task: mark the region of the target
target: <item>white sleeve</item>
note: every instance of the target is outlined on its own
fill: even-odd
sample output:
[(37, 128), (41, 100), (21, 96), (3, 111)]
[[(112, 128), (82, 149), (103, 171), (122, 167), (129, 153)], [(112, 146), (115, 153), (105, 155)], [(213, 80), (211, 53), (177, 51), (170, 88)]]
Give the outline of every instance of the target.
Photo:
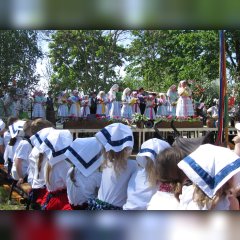
[(31, 144), (27, 142), (29, 141), (23, 140), (21, 141), (20, 142), (16, 150), (15, 154), (14, 159), (18, 158), (27, 160), (32, 149), (31, 145), (29, 145)]

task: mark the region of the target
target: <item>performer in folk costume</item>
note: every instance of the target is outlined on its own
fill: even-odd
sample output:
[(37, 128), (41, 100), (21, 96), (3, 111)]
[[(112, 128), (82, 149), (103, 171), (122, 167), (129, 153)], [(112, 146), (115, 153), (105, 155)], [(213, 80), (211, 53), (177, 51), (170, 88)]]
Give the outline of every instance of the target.
[(69, 209), (69, 204), (67, 195), (66, 182), (67, 174), (71, 166), (69, 162), (65, 160), (66, 158), (64, 154), (67, 149), (70, 145), (72, 143), (73, 139), (72, 135), (69, 130), (54, 130), (54, 132), (48, 135), (44, 142), (40, 147), (41, 151), (45, 153), (47, 157), (47, 161), (45, 169), (45, 180), (46, 184), (47, 192), (43, 198), (41, 206), (41, 210), (60, 210)]
[(181, 193), (183, 183), (187, 179), (185, 175), (182, 170), (178, 168), (177, 164), (183, 159), (184, 155), (180, 149), (176, 147), (169, 147), (164, 150), (156, 157), (155, 166), (155, 180), (157, 183), (157, 191), (152, 197), (148, 204), (147, 210), (178, 210), (180, 200), (179, 196)]
[(176, 108), (177, 102), (179, 95), (178, 97), (177, 89), (176, 85), (173, 85), (168, 89), (167, 94), (167, 100), (169, 104), (168, 107), (168, 115), (175, 116), (176, 116)]
[(13, 112), (13, 96), (14, 94), (12, 89), (9, 93), (5, 93), (3, 97), (3, 98), (5, 113), (7, 117), (12, 116)]
[(96, 114), (103, 114), (107, 115), (108, 109), (107, 111), (108, 105), (107, 107), (108, 101), (107, 99), (104, 91), (100, 91), (97, 96), (97, 109)]
[(4, 117), (5, 117), (5, 113), (4, 100), (4, 95), (0, 89), (0, 119)]
[(66, 158), (70, 161), (73, 165), (68, 172), (67, 177), (67, 189), (68, 199), (72, 210), (80, 210), (87, 209), (87, 200), (97, 197), (97, 193), (101, 183), (101, 178), (102, 174), (99, 170), (101, 164), (103, 160), (102, 151), (102, 146), (99, 142), (95, 137), (89, 137), (87, 138), (78, 138), (74, 140), (68, 149), (65, 153)]
[(88, 210), (121, 210), (127, 199), (127, 188), (129, 180), (136, 170), (137, 169), (137, 165), (136, 161), (130, 160), (128, 159), (131, 154), (133, 146), (133, 134), (130, 127), (125, 125), (121, 123), (115, 123), (110, 125), (109, 125), (98, 132), (95, 136), (101, 144), (103, 149), (103, 157), (104, 161), (103, 164), (102, 179), (100, 187), (98, 193), (97, 199), (91, 199), (88, 203)]
[(58, 101), (58, 117), (60, 117), (60, 120), (62, 124), (64, 121), (69, 115), (68, 100), (66, 92), (62, 91), (59, 95), (58, 98), (57, 103)]
[(27, 177), (28, 173), (27, 171), (29, 167), (29, 155), (32, 150), (32, 145), (29, 138), (30, 138), (32, 134), (31, 131), (31, 126), (32, 120), (28, 120), (24, 123), (23, 128), (24, 136), (17, 147), (13, 157), (13, 163), (11, 171), (11, 174), (14, 180), (16, 185), (18, 186), (24, 182), (27, 182)]
[(159, 98), (157, 102), (158, 102), (157, 114), (155, 115), (160, 116), (165, 116), (169, 115), (167, 113), (167, 109), (168, 103), (166, 99), (166, 97), (164, 93), (159, 93)]
[(121, 116), (121, 105), (120, 101), (122, 100), (118, 99), (117, 99), (116, 95), (119, 90), (119, 86), (116, 84), (114, 84), (111, 88), (108, 94), (109, 101), (111, 102), (111, 109), (109, 111), (109, 116), (112, 118), (120, 118)]
[(73, 90), (72, 93), (72, 94), (68, 99), (68, 100), (70, 103), (71, 104), (69, 113), (69, 117), (73, 117), (76, 118), (80, 117), (80, 103), (81, 99), (78, 94), (79, 94), (77, 90)]
[(32, 209), (39, 210), (41, 209), (41, 203), (47, 191), (46, 188), (46, 184), (45, 180), (44, 173), (45, 166), (47, 162), (47, 158), (46, 154), (42, 151), (40, 147), (49, 134), (54, 131), (53, 124), (45, 119), (37, 119), (32, 122), (31, 129), (33, 135), (30, 139), (33, 146), (33, 148), (29, 156), (28, 180), (28, 182), (31, 186), (31, 190), (29, 194), (29, 198), (28, 205), (30, 205)]
[(144, 115), (151, 120), (154, 120), (156, 117), (154, 109), (155, 105), (155, 97), (151, 94), (150, 94), (147, 99), (146, 104), (145, 112)]
[(127, 89), (124, 89), (122, 96), (122, 101), (121, 116), (122, 118), (131, 119), (132, 117), (132, 113), (131, 100), (130, 93), (131, 95), (131, 90), (129, 88), (125, 88)]
[(193, 116), (194, 114), (194, 110), (192, 101), (191, 97), (192, 93), (190, 88), (187, 85), (187, 81), (185, 80), (181, 81), (180, 82), (178, 88), (179, 99), (178, 100), (176, 110), (176, 116), (179, 117), (184, 117)]
[(140, 101), (138, 97), (137, 91), (134, 91), (133, 90), (131, 99), (132, 113), (135, 114), (137, 113), (140, 114), (140, 109), (139, 104), (140, 106)]
[(88, 95), (84, 95), (81, 102), (80, 115), (80, 117), (85, 118), (90, 114), (90, 104), (89, 97)]
[(35, 118), (45, 118), (45, 111), (44, 106), (46, 102), (46, 98), (44, 96), (42, 91), (41, 90), (39, 91), (35, 91), (34, 95), (33, 96), (33, 108), (32, 117)]
[(161, 154), (164, 149), (172, 147), (168, 143), (162, 140), (155, 138), (150, 139), (143, 143), (139, 152), (136, 157), (136, 160), (138, 164), (138, 170), (134, 173), (129, 181), (127, 193), (127, 200), (123, 207), (123, 210), (146, 210), (151, 197), (155, 194), (158, 189), (157, 188), (155, 172), (156, 164), (155, 164), (157, 156)]

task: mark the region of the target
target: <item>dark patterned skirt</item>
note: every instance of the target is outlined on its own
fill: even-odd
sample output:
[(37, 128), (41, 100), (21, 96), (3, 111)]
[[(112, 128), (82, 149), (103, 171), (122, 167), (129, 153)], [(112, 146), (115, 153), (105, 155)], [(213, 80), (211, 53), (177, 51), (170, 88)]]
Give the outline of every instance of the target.
[(86, 210), (122, 210), (122, 207), (118, 207), (108, 203), (100, 200), (96, 198), (97, 199), (90, 199), (88, 202), (88, 209)]

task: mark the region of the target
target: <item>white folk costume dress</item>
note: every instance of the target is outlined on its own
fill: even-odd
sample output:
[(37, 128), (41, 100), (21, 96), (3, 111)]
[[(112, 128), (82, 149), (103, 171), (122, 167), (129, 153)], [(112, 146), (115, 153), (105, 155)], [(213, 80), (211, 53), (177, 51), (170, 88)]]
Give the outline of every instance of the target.
[[(102, 179), (97, 199), (93, 199), (88, 202), (89, 210), (99, 210), (104, 209), (121, 210), (127, 199), (127, 189), (128, 183), (131, 177), (137, 169), (137, 165), (136, 161), (130, 160), (126, 160), (126, 168), (117, 173), (115, 171), (112, 163), (108, 163), (107, 167), (104, 168), (102, 174)], [(128, 147), (133, 148), (133, 135), (130, 127), (120, 123), (114, 123), (104, 128), (95, 135), (98, 140), (103, 146), (107, 152), (111, 150), (117, 153)]]
[(57, 115), (60, 117), (68, 117), (69, 115), (68, 100), (65, 94), (61, 93), (59, 97), (58, 98), (58, 111)]
[(147, 100), (146, 105), (145, 111), (144, 115), (151, 120), (152, 120), (156, 119), (156, 115), (154, 109), (155, 105), (155, 101), (153, 100)]
[(163, 99), (164, 98), (159, 98), (158, 101), (157, 114), (155, 115), (160, 116), (166, 116), (168, 115), (167, 110), (168, 103), (166, 99), (165, 98)]
[(127, 200), (123, 207), (123, 210), (146, 210), (148, 204), (152, 197), (157, 191), (157, 187), (150, 184), (148, 180), (148, 175), (145, 168), (147, 161), (152, 161), (155, 165), (155, 160), (158, 154), (171, 146), (167, 142), (154, 138), (148, 140), (142, 144), (140, 151), (136, 156), (136, 160), (139, 166), (136, 172), (132, 176), (129, 182), (127, 192)]
[(85, 118), (90, 114), (90, 103), (89, 99), (85, 99), (84, 101), (84, 98), (81, 102), (80, 115), (80, 117)]
[(72, 97), (71, 95), (68, 99), (71, 105), (70, 108), (69, 113), (69, 117), (80, 117), (80, 98), (77, 96), (72, 95)]
[[(240, 159), (237, 154), (231, 151), (230, 149), (209, 144), (204, 144), (197, 148), (195, 151), (178, 163), (178, 166), (194, 184), (198, 186), (208, 197), (212, 199), (215, 195), (217, 191), (235, 175), (240, 172)], [(208, 210), (212, 207), (210, 206), (199, 207), (193, 199), (193, 187), (188, 186), (183, 189), (182, 195), (180, 195), (180, 204), (179, 209), (192, 210)], [(229, 202), (227, 196), (222, 196), (221, 200), (218, 203), (215, 208), (217, 210), (229, 210)]]
[[(70, 160), (74, 166), (68, 171), (67, 178), (67, 193), (69, 202), (71, 206), (71, 209), (75, 210), (79, 209), (79, 210), (87, 208), (87, 201), (97, 197), (97, 192), (100, 186), (102, 173), (98, 170), (103, 160), (102, 155), (102, 146), (95, 137), (91, 137), (87, 138), (76, 138), (65, 153), (66, 158)], [(74, 180), (70, 179), (73, 171), (74, 176)]]
[(176, 116), (179, 117), (184, 117), (193, 116), (194, 114), (193, 104), (192, 101), (191, 97), (192, 93), (189, 87), (184, 87), (186, 88), (180, 87), (178, 89), (179, 98), (177, 103), (176, 112)]
[[(67, 149), (73, 141), (73, 138), (69, 130), (53, 130), (55, 131), (50, 133), (44, 141), (44, 142), (40, 147), (41, 151), (45, 153), (47, 157), (47, 163), (45, 166), (45, 177), (47, 192), (43, 198), (41, 205), (41, 210), (64, 210), (65, 208), (69, 208), (68, 197), (67, 199), (66, 181), (67, 173), (71, 166), (66, 160), (66, 158), (64, 154)], [(49, 183), (47, 180), (47, 176), (48, 176), (47, 172), (49, 167), (51, 167), (51, 171), (49, 177)]]
[(177, 91), (172, 91), (170, 88), (167, 92), (167, 96), (169, 104), (168, 107), (168, 115), (176, 116), (176, 107), (178, 98), (178, 94)]
[(122, 100), (121, 116), (122, 118), (131, 119), (132, 117), (132, 112), (131, 101), (131, 97), (127, 95), (127, 92), (130, 92), (130, 89), (128, 88), (123, 91)]
[(46, 114), (45, 115), (45, 110), (44, 106), (46, 102), (46, 98), (42, 95), (35, 95), (34, 98), (33, 108), (32, 117), (35, 118), (45, 118)]
[(109, 101), (111, 102), (111, 108), (109, 110), (109, 116), (112, 118), (120, 118), (121, 116), (121, 106), (119, 101), (117, 101), (116, 96), (116, 92), (118, 89), (119, 88), (117, 84), (116, 84), (114, 85), (113, 85), (108, 94)]

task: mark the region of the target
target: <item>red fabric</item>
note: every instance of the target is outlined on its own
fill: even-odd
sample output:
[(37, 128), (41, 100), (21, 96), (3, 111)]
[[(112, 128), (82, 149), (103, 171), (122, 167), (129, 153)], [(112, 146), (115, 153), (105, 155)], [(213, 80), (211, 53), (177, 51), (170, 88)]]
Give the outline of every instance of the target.
[(67, 193), (66, 189), (62, 190), (53, 192), (47, 192), (44, 197), (41, 203), (41, 205), (42, 207), (45, 203), (49, 194), (51, 194), (53, 195), (49, 202), (48, 203), (45, 210), (63, 210), (65, 208), (70, 208), (68, 207), (69, 203), (68, 200)]
[(40, 206), (44, 197), (47, 192), (46, 188), (41, 188), (39, 189), (35, 189), (35, 191), (37, 195), (36, 203), (40, 204)]

